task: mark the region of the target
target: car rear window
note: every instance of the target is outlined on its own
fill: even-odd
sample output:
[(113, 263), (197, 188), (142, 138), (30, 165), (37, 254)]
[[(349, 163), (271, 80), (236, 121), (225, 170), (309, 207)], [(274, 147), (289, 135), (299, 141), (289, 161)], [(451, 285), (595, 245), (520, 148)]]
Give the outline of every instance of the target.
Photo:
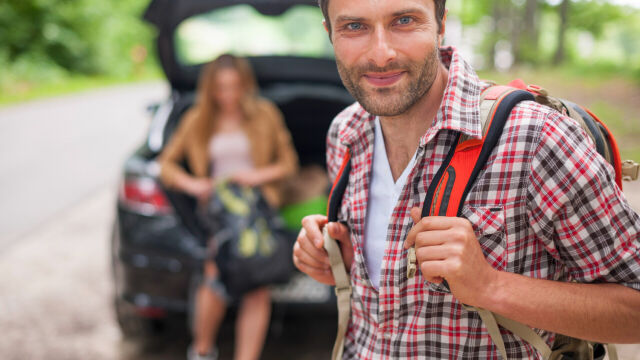
[(243, 56), (293, 56), (317, 58), (333, 58), (333, 51), (327, 35), (322, 24), (323, 17), (319, 8), (315, 6), (301, 5), (294, 6), (278, 16), (263, 15), (251, 6), (243, 4), (218, 9), (188, 18), (179, 24), (175, 32), (176, 56), (179, 62), (185, 65), (195, 65), (205, 63), (224, 53), (231, 53)]

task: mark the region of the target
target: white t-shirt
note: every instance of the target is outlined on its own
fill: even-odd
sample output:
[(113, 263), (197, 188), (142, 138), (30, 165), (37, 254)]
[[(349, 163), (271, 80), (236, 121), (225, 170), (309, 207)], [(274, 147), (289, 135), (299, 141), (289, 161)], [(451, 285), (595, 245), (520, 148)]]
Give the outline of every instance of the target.
[(387, 155), (379, 118), (375, 118), (375, 132), (373, 158), (373, 163), (365, 222), (364, 245), (364, 251), (366, 267), (373, 286), (378, 290), (380, 280), (382, 260), (387, 246), (387, 236), (391, 215), (400, 195), (409, 174), (415, 163), (415, 154), (396, 182), (394, 182)]

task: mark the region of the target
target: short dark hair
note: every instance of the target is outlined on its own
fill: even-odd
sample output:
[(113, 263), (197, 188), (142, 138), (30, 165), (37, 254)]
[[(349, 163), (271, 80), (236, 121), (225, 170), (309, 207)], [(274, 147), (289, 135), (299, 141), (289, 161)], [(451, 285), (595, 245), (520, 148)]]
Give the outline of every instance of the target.
[[(446, 4), (446, 0), (433, 0), (435, 4), (435, 10), (436, 18), (438, 22), (438, 30), (440, 31), (442, 27), (443, 18), (444, 18)], [(331, 25), (328, 13), (329, 0), (318, 0), (318, 4), (322, 11), (328, 30), (331, 35)]]

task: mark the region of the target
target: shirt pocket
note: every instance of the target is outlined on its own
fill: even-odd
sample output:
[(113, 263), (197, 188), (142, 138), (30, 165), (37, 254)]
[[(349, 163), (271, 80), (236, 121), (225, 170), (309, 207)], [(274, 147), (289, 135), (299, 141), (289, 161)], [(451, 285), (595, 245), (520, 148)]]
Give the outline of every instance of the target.
[[(460, 217), (466, 218), (471, 223), (486, 260), (494, 268), (498, 270), (506, 270), (507, 264), (507, 256), (506, 251), (507, 247), (507, 243), (504, 208), (500, 206), (481, 206), (477, 207), (465, 206)], [(431, 290), (442, 292), (451, 292), (442, 284), (429, 283)]]

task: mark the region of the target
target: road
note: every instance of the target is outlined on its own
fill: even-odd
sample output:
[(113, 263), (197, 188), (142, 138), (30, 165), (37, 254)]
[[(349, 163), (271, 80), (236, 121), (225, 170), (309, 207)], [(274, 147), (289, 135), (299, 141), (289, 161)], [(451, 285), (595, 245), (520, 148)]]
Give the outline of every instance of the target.
[[(184, 354), (185, 338), (166, 344), (155, 352), (148, 352), (122, 340), (111, 310), (112, 289), (108, 259), (108, 238), (113, 218), (118, 176), (121, 164), (128, 153), (142, 141), (148, 121), (144, 113), (145, 104), (165, 98), (167, 90), (160, 82), (93, 91), (85, 94), (32, 102), (0, 110), (0, 199), (0, 289), (0, 360), (43, 359), (96, 359), (100, 360), (167, 359), (182, 359)], [(326, 359), (334, 334), (333, 322), (295, 324), (286, 337), (269, 337), (264, 359)], [(640, 345), (619, 346), (621, 359), (640, 360)], [(636, 208), (640, 211), (640, 184), (628, 186), (627, 195)], [(230, 340), (224, 340), (223, 349), (231, 347)], [(321, 336), (315, 337), (308, 329), (316, 329)]]
[(17, 237), (22, 236), (42, 225), (55, 214), (93, 195), (106, 186), (112, 185), (117, 178), (121, 163), (132, 149), (142, 141), (149, 119), (145, 112), (146, 105), (167, 98), (168, 88), (160, 82), (127, 86), (112, 87), (77, 95), (48, 99), (0, 109), (0, 200), (0, 249), (9, 244)]

